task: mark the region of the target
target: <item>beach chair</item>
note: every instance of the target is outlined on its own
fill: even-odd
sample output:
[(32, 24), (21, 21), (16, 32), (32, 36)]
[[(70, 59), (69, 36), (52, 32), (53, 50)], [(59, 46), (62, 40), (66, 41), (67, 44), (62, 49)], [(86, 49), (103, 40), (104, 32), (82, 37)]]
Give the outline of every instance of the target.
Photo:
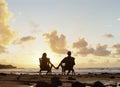
[(52, 73), (52, 69), (51, 71), (52, 67), (48, 66), (44, 66), (46, 67), (40, 67), (40, 72), (39, 72), (41, 76), (42, 73), (46, 73), (47, 76), (48, 73)]
[(52, 66), (54, 66), (50, 63), (45, 63), (41, 58), (40, 63), (40, 70), (39, 74), (41, 75), (42, 73), (46, 73), (46, 75), (50, 73), (52, 73)]
[(61, 64), (62, 71), (62, 75), (66, 75), (66, 71), (68, 71), (67, 74), (68, 76), (72, 70), (72, 75), (76, 75), (75, 74), (73, 67), (74, 66), (66, 66), (66, 64), (64, 63)]

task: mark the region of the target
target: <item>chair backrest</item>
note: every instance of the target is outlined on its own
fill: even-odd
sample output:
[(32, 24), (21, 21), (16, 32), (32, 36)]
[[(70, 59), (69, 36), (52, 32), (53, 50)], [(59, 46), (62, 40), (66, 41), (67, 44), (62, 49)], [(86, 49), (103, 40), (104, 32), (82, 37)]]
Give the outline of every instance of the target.
[(45, 68), (49, 67), (49, 59), (42, 59), (41, 57), (40, 62), (40, 68), (43, 69), (47, 69)]
[[(53, 72), (51, 71), (52, 67), (50, 63), (50, 61), (49, 58), (43, 59), (42, 58), (40, 59), (40, 74), (43, 73), (46, 71), (48, 72), (46, 74)], [(44, 71), (44, 72), (43, 71)]]
[(66, 66), (66, 63), (62, 63), (61, 66), (62, 69), (67, 70), (72, 70), (73, 68), (73, 66)]
[(61, 67), (69, 70), (69, 69), (73, 69), (74, 64), (75, 66), (74, 58), (72, 58), (66, 57), (62, 62)]

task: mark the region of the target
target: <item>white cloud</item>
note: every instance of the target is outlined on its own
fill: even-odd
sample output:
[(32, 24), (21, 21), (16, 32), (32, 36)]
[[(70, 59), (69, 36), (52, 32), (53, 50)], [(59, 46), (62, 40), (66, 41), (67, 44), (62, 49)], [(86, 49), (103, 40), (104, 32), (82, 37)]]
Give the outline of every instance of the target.
[(0, 0), (0, 45), (5, 47), (7, 45), (10, 43), (14, 36), (15, 32), (13, 32), (10, 26), (10, 25), (7, 24), (7, 22), (10, 18), (11, 14), (8, 10), (6, 1), (4, 0)]

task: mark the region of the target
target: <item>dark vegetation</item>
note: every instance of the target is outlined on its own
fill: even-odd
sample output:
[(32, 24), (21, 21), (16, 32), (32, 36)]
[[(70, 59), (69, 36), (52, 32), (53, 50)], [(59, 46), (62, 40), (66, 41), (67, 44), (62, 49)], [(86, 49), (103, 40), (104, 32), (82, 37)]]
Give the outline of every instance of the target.
[(0, 69), (10, 69), (17, 68), (15, 66), (11, 65), (4, 65), (0, 64)]

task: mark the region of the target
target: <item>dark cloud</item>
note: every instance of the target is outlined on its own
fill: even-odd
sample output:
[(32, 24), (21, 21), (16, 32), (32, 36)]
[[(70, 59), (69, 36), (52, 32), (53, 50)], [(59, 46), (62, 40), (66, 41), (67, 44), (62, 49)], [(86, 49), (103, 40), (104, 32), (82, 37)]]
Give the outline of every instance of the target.
[(89, 44), (83, 39), (85, 38), (79, 38), (77, 42), (73, 43), (73, 48), (83, 48), (87, 46)]
[(31, 40), (35, 40), (36, 38), (32, 36), (27, 36), (20, 39), (21, 42), (25, 42)]
[(94, 50), (93, 48), (89, 48), (85, 47), (81, 49), (79, 49), (79, 51), (77, 53), (82, 55), (85, 56), (89, 54), (91, 54), (95, 51)]
[(36, 38), (32, 36), (25, 36), (27, 37), (23, 37), (14, 41), (13, 44), (20, 44), (33, 40), (37, 39)]
[(85, 56), (89, 54), (93, 53), (94, 49), (90, 47), (88, 47), (88, 45), (87, 40), (86, 42), (84, 38), (79, 38), (78, 41), (73, 43), (73, 48), (76, 48), (78, 50), (77, 54), (80, 54)]
[(107, 45), (100, 45), (99, 43), (96, 47), (96, 48), (93, 53), (94, 55), (99, 56), (107, 56), (111, 54), (111, 51), (107, 50)]
[(52, 32), (43, 34), (43, 35), (47, 40), (50, 45), (51, 48), (53, 52), (62, 54), (66, 53), (67, 49), (66, 48), (66, 38), (62, 33), (59, 37), (57, 34), (57, 31), (55, 30), (53, 31)]
[(108, 38), (112, 38), (115, 37), (111, 34), (107, 33), (103, 35), (104, 37)]
[(80, 38), (79, 39), (77, 42), (73, 43), (73, 48), (76, 48), (77, 50), (77, 54), (84, 55), (82, 56), (87, 56), (88, 54), (92, 54), (96, 56), (107, 56), (112, 53), (110, 52), (112, 51), (107, 50), (107, 45), (103, 45), (103, 46), (99, 44), (96, 46), (96, 49), (93, 48), (88, 46), (88, 42), (86, 41), (84, 40), (86, 39)]
[(117, 49), (116, 50), (116, 53), (114, 54), (120, 55), (120, 43), (114, 45), (113, 44), (113, 48)]
[(120, 48), (120, 43), (113, 45), (114, 48)]

